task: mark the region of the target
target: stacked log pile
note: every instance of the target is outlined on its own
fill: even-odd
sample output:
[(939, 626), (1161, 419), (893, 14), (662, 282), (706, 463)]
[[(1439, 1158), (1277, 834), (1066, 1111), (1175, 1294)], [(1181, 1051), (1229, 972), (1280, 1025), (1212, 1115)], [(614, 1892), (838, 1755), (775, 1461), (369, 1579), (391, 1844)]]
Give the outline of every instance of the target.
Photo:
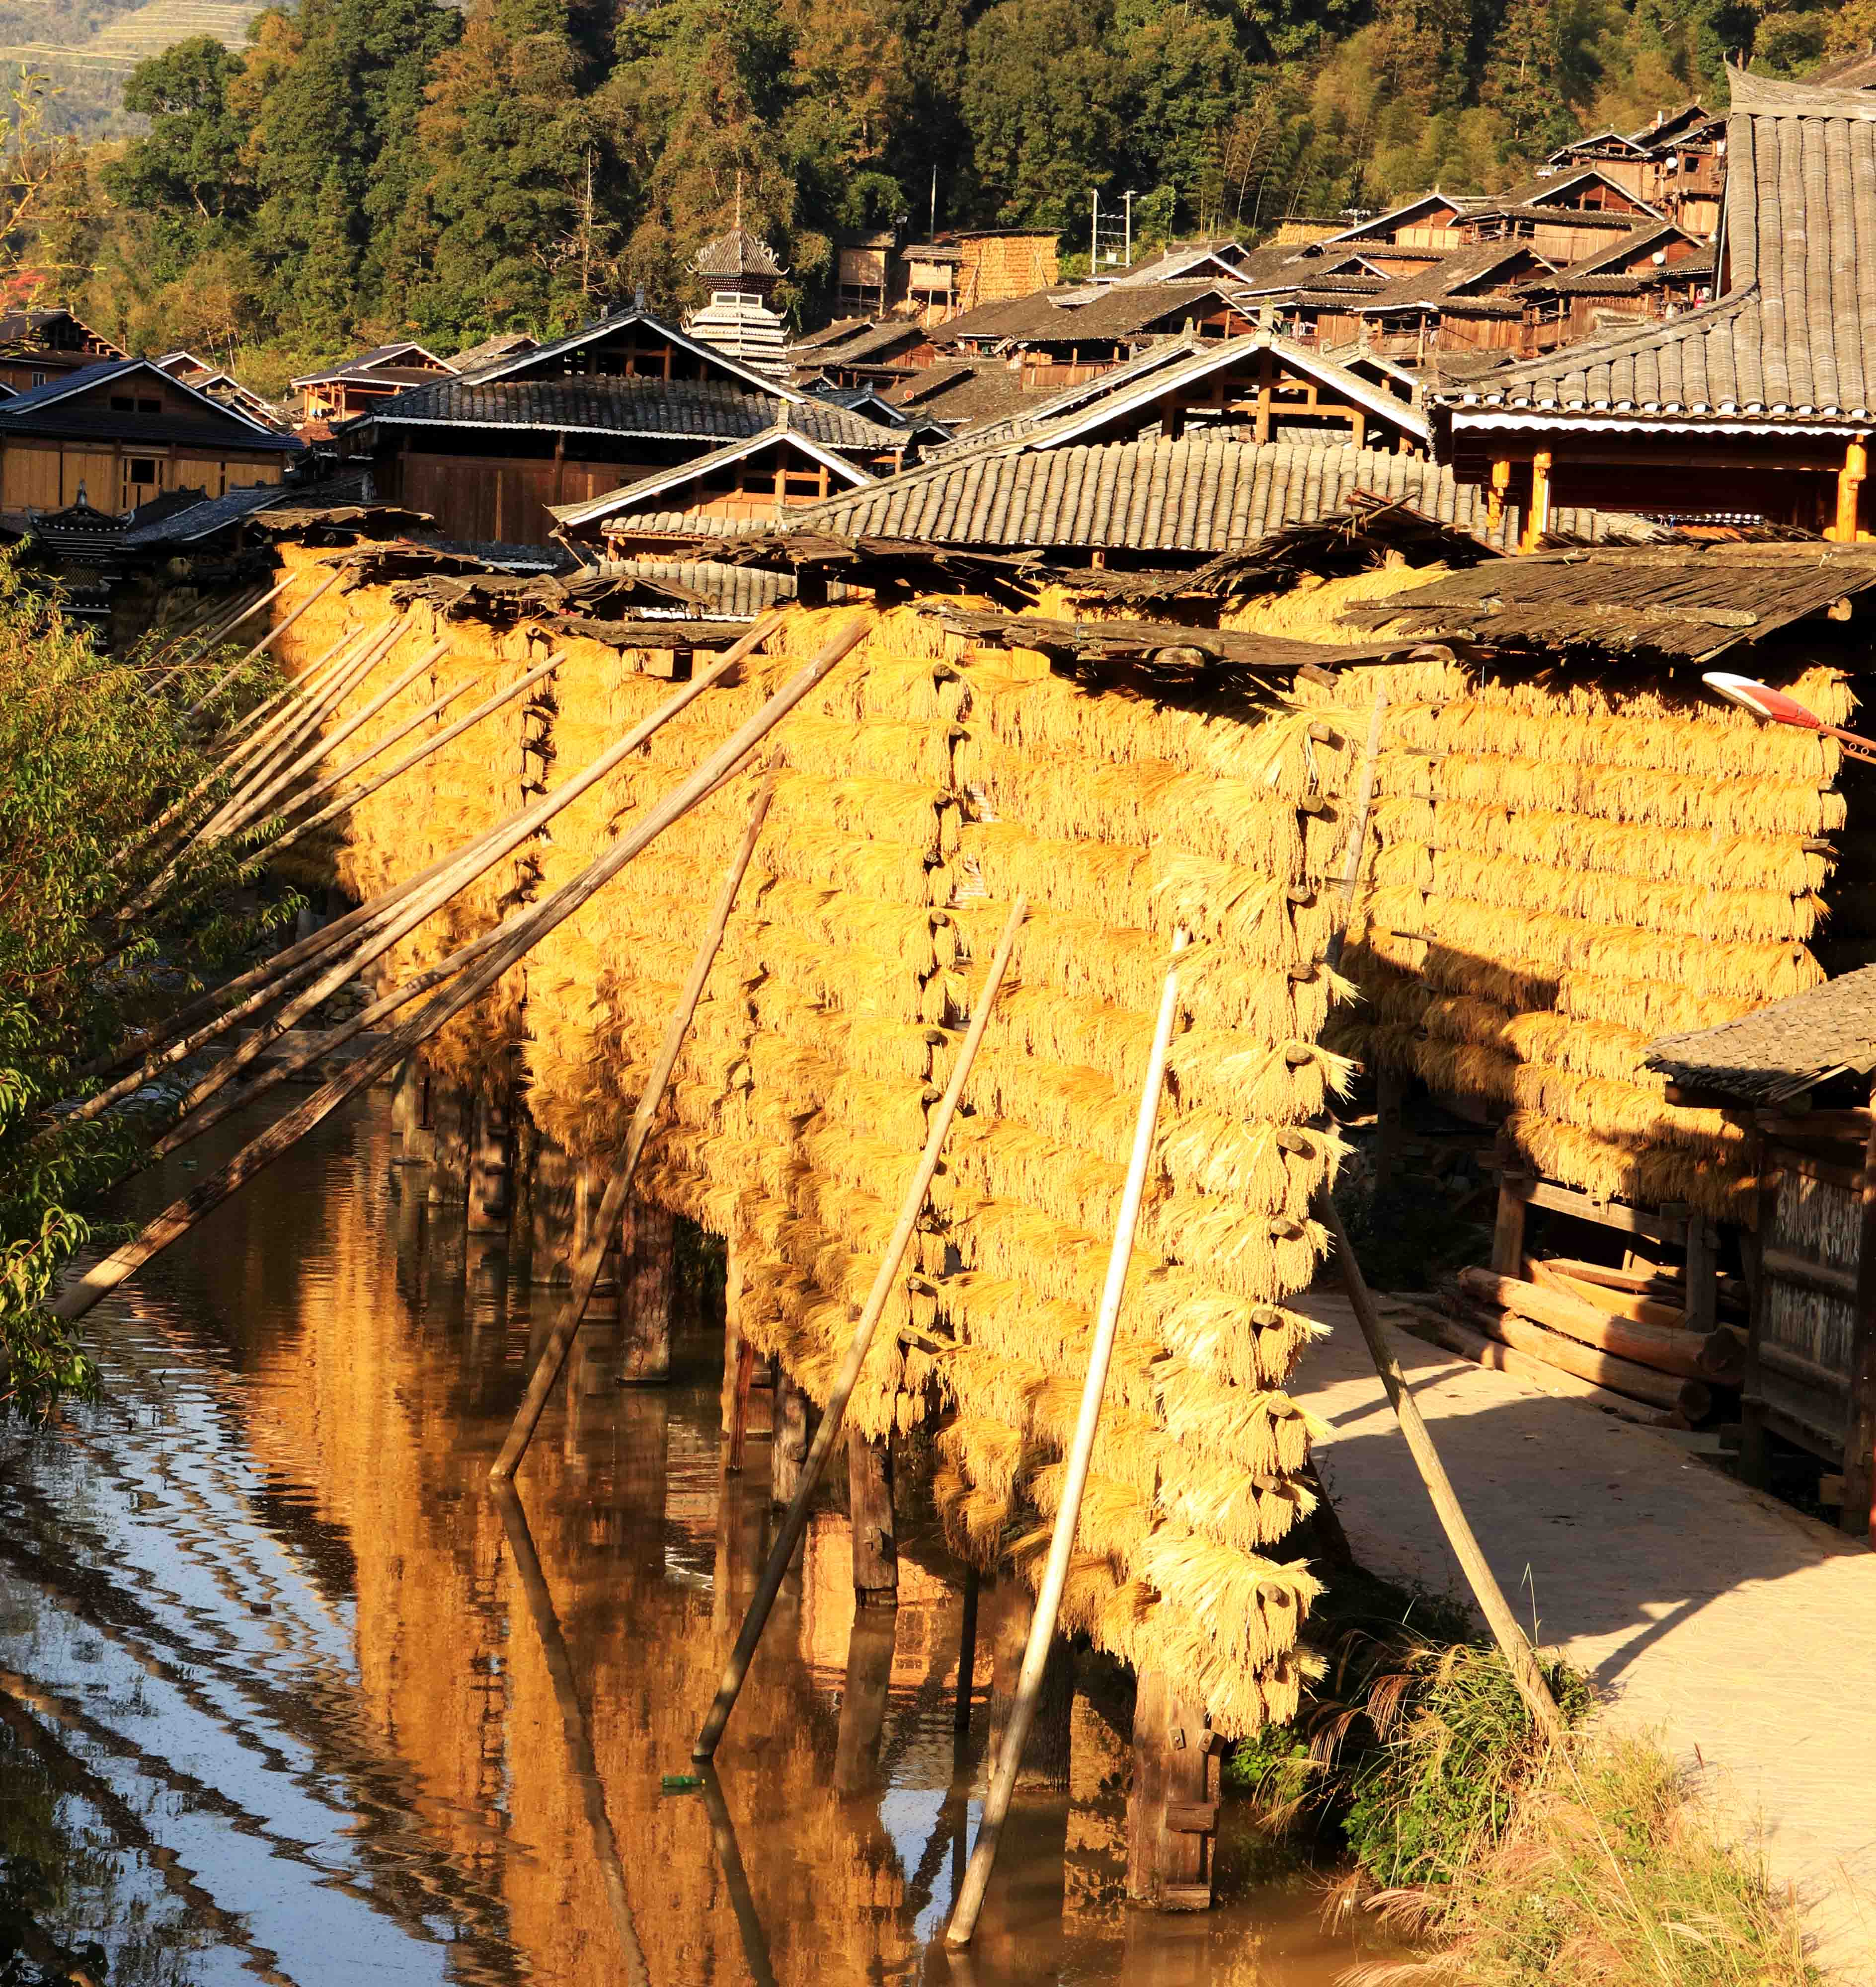
[(1443, 1294), (1441, 1307), (1409, 1307), (1409, 1327), (1461, 1356), (1536, 1380), (1552, 1391), (1567, 1392), (1629, 1419), (1687, 1427), (1709, 1421), (1736, 1398), (1743, 1373), (1743, 1331), (1723, 1322), (1711, 1331), (1689, 1327), (1676, 1273), (1655, 1270), (1627, 1270), (1561, 1257), (1530, 1261), (1527, 1277), (1502, 1276), (1485, 1269), (1465, 1269)]

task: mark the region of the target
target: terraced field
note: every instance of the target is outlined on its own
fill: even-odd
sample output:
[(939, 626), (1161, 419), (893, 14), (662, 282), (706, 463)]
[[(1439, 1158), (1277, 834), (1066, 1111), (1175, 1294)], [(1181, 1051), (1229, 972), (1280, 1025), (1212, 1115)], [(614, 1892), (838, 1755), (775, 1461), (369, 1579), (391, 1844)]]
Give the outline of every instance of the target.
[(60, 91), (49, 115), (52, 127), (94, 137), (135, 127), (120, 108), (122, 79), (140, 62), (182, 40), (208, 34), (232, 48), (245, 44), (248, 24), (261, 9), (263, 0), (150, 0), (143, 5), (123, 7), (97, 0), (0, 0), (0, 81), (16, 66), (47, 74)]

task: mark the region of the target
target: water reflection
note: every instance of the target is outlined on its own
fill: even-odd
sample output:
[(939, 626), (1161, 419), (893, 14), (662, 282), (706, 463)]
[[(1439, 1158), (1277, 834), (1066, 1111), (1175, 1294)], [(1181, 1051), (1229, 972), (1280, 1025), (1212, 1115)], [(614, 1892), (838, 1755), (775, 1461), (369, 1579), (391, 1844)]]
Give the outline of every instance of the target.
[[(1317, 1931), (1309, 1890), (1260, 1882), (1243, 1854), (1221, 1859), (1244, 1894), (1203, 1919), (1144, 1918), (1122, 1906), (1125, 1746), (1099, 1692), (1074, 1698), (1066, 1784), (1019, 1799), (973, 1954), (948, 1958), (941, 1933), (975, 1817), (995, 1594), (987, 1588), (977, 1717), (961, 1742), (953, 1719), (963, 1596), (942, 1560), (908, 1541), (898, 1611), (855, 1611), (845, 1520), (822, 1513), (786, 1585), (714, 1777), (674, 1791), (770, 1535), (765, 1440), (753, 1436), (742, 1476), (722, 1469), (713, 1348), (693, 1344), (670, 1387), (618, 1389), (588, 1360), (532, 1448), (518, 1500), (493, 1497), (484, 1482), (546, 1319), (484, 1240), (465, 1245), (458, 1212), (428, 1204), (421, 1172), (392, 1169), (383, 1098), (332, 1121), (96, 1316), (108, 1399), (62, 1431), (0, 1435), (0, 1950), (21, 1954), (14, 1976), (198, 1987), (226, 1982), (784, 1983), (1137, 1982), (1215, 1987), (1324, 1987), (1351, 1955)], [(179, 1190), (174, 1163), (140, 1183), (152, 1206)]]

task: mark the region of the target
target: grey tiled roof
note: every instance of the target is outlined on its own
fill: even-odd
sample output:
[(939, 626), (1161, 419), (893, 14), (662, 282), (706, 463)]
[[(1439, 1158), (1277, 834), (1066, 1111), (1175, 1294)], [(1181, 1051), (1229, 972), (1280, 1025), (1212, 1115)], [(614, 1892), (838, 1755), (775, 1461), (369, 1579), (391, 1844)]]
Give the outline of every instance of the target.
[(1772, 1104), (1840, 1071), (1866, 1071), (1876, 1065), (1876, 967), (1866, 967), (1729, 1022), (1706, 1030), (1663, 1037), (1649, 1044), (1646, 1063), (1684, 1085), (1716, 1090), (1726, 1095), (1762, 1104)]
[[(1486, 493), (1455, 482), (1451, 468), (1419, 458), (1342, 447), (1250, 443), (1201, 437), (973, 457), (910, 471), (851, 495), (805, 508), (791, 515), (788, 528), (843, 536), (920, 540), (990, 548), (1066, 546), (1216, 553), (1247, 545), (1284, 525), (1318, 519), (1343, 507), (1358, 490), (1409, 504), (1427, 515), (1486, 537)], [(1494, 543), (1515, 528), (1516, 512), (1508, 508)]]
[[(541, 380), (471, 380), (449, 378), (403, 394), (359, 419), (387, 425), (437, 425), (595, 433), (724, 443), (748, 438), (774, 424), (781, 402), (715, 382), (673, 382), (602, 376)], [(810, 400), (789, 407), (790, 423), (798, 431), (830, 447), (851, 451), (891, 450), (899, 444), (896, 431), (837, 406)]]
[(1637, 413), (1762, 418), (1765, 414), (1865, 423), (1876, 406), (1876, 96), (1767, 79), (1733, 71), (1726, 208), (1731, 288), (1715, 302), (1638, 332), (1575, 345), (1496, 373), (1473, 392), (1442, 396), (1462, 421), (1469, 407), (1540, 410), (1555, 417)]

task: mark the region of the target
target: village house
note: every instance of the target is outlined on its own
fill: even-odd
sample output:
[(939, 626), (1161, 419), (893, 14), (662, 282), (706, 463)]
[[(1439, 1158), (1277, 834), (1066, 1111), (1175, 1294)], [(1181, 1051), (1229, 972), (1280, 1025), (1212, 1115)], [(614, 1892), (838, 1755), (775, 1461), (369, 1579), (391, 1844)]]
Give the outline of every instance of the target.
[(104, 360), (121, 359), (127, 356), (122, 349), (88, 326), (68, 309), (52, 309), (18, 311), (0, 315), (0, 390), (22, 393)]
[(278, 483), (305, 452), (299, 440), (172, 376), (152, 360), (118, 358), (66, 372), (0, 403), (0, 509), (10, 513), (56, 511), (84, 502), (101, 512), (125, 512), (167, 491), (187, 487), (218, 498), (237, 486)]
[[(1437, 447), (1466, 481), (1482, 482), (1523, 511), (1534, 543), (1554, 506), (1619, 503), (1655, 516), (1726, 524), (1783, 525), (1844, 541), (1868, 535), (1874, 521), (1862, 498), (1876, 394), (1866, 355), (1876, 349), (1876, 301), (1861, 272), (1876, 212), (1876, 98), (1863, 93), (1781, 83), (1735, 71), (1726, 141), (1732, 162), (1713, 299), (1656, 325), (1560, 349), (1433, 396)], [(1790, 190), (1809, 189), (1795, 226)]]
[(477, 372), (472, 380), (447, 376), (383, 400), (336, 431), (346, 460), (370, 464), (379, 495), (433, 514), (445, 536), (468, 543), (545, 545), (552, 542), (558, 508), (585, 501), (769, 432), (787, 408), (791, 430), (870, 471), (896, 466), (905, 445), (901, 433), (775, 379), (637, 309), (625, 309)]
[(403, 341), (370, 349), (340, 364), (292, 380), (290, 385), (302, 395), (302, 428), (330, 426), (356, 417), (374, 405), (410, 387), (450, 373), (455, 368), (414, 341)]

